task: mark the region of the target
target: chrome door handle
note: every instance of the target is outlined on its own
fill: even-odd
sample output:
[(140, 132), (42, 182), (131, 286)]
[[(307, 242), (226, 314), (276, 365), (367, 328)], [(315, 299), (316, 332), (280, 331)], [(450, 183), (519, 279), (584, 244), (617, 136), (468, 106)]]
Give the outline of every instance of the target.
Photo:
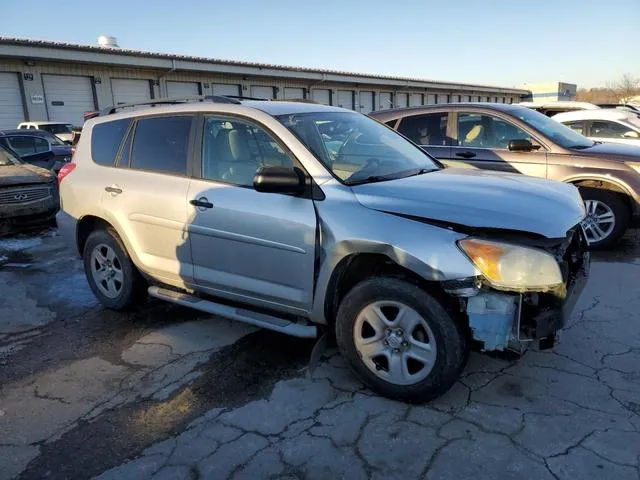
[(122, 193), (123, 192), (121, 188), (120, 187), (116, 185), (112, 185), (112, 186), (105, 187), (105, 191), (112, 194), (113, 195), (117, 195)]

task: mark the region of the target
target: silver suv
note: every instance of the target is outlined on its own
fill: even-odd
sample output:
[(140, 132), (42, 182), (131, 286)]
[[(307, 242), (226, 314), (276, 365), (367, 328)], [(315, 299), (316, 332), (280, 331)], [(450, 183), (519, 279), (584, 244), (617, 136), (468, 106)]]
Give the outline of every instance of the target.
[(391, 129), (359, 113), (322, 105), (210, 97), (202, 101), (103, 115), (86, 122), (74, 159), (60, 173), (62, 208), (59, 224), (65, 226), (84, 263), (91, 289), (106, 307), (119, 310), (132, 306), (143, 292), (164, 300), (299, 337), (316, 337), (321, 331), (335, 331), (338, 347), (365, 383), (383, 395), (413, 401), (429, 400), (445, 392), (458, 379), (474, 340), (485, 351), (519, 348), (534, 340), (549, 348), (583, 288), (590, 263), (580, 222), (586, 214), (577, 189), (570, 185), (517, 175), (444, 168), (437, 160)]

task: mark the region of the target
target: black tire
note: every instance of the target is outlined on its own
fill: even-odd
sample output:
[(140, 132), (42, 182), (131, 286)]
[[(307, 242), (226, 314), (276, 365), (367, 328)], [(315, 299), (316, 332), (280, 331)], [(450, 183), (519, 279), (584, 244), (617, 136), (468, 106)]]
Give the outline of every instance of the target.
[[(379, 277), (362, 281), (347, 294), (340, 304), (336, 320), (336, 338), (340, 352), (368, 387), (387, 397), (415, 403), (428, 401), (446, 393), (458, 379), (465, 365), (469, 355), (467, 337), (462, 326), (454, 320), (444, 307), (431, 295), (417, 286), (400, 279), (391, 277)], [(378, 301), (390, 301), (402, 303), (416, 311), (427, 322), (433, 333), (437, 347), (437, 355), (432, 369), (426, 378), (416, 383), (405, 385), (398, 385), (382, 379), (366, 366), (357, 350), (354, 338), (354, 329), (358, 315), (367, 306)]]
[[(144, 292), (145, 282), (141, 275), (133, 263), (117, 233), (112, 229), (102, 230), (101, 228), (90, 233), (85, 244), (83, 253), (83, 257), (85, 272), (90, 287), (97, 298), (105, 307), (115, 310), (125, 310), (131, 307), (138, 302)], [(109, 247), (114, 251), (123, 275), (123, 279), (119, 292), (115, 298), (110, 298), (103, 293), (98, 286), (91, 272), (92, 252), (100, 245), (105, 245)]]
[(594, 242), (590, 242), (589, 247), (592, 250), (605, 250), (614, 246), (626, 232), (630, 219), (630, 211), (628, 206), (620, 194), (605, 190), (593, 188), (582, 188), (579, 190), (584, 201), (593, 200), (598, 201), (608, 206), (614, 214), (615, 220), (614, 228), (609, 235), (600, 241)]

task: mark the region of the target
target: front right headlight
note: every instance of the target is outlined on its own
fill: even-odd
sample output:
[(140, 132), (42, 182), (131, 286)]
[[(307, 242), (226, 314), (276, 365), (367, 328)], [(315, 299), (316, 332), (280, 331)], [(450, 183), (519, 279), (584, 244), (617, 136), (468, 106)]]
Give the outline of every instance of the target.
[(458, 245), (491, 285), (499, 289), (522, 292), (527, 291), (548, 291), (564, 287), (560, 268), (555, 258), (542, 250), (470, 237), (459, 241)]

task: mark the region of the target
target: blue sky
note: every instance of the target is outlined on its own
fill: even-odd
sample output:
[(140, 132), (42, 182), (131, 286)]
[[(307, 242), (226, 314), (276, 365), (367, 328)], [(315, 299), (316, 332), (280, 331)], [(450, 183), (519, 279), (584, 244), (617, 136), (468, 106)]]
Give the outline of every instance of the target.
[(583, 87), (601, 86), (625, 73), (640, 77), (640, 0), (609, 0), (605, 2), (586, 0), (383, 0), (323, 0), (314, 2), (302, 0), (159, 0), (51, 1), (31, 0), (26, 4), (18, 1), (0, 0), (1, 35), (94, 44), (98, 35), (116, 36), (121, 47), (161, 52), (272, 63), (506, 86), (545, 81), (567, 81)]

